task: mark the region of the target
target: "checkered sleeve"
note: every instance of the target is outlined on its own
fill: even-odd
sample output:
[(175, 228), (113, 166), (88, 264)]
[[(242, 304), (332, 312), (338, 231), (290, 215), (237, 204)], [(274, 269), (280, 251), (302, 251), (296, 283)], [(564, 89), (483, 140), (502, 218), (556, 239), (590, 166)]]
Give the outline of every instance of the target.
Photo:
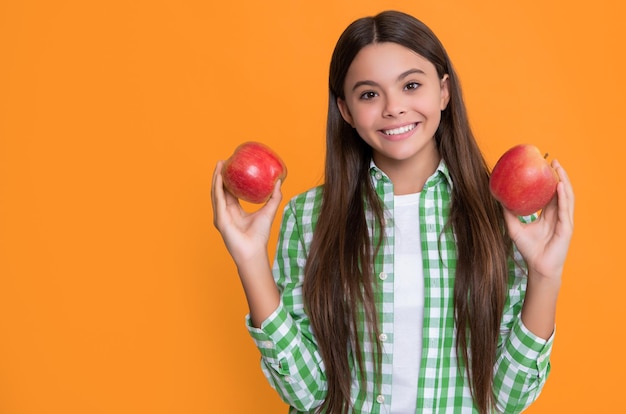
[(262, 324), (260, 328), (251, 326), (249, 314), (246, 318), (248, 330), (261, 354), (261, 367), (270, 384), (278, 393), (284, 401), (299, 412), (308, 412), (322, 403), (326, 393), (326, 381), (321, 357), (318, 351), (315, 339), (311, 332), (309, 319), (304, 312), (302, 293), (302, 284), (308, 246), (312, 237), (311, 217), (318, 201), (318, 192), (312, 190), (292, 199), (284, 211), (273, 270), (275, 279), (281, 294), (281, 304)]
[(520, 255), (516, 253), (516, 264), (512, 264), (508, 296), (501, 329), (498, 354), (494, 375), (494, 392), (496, 396), (498, 411), (505, 413), (520, 413), (537, 399), (547, 379), (550, 369), (550, 356), (555, 333), (547, 340), (537, 337), (524, 326), (521, 319), (521, 312), (526, 286), (526, 270)]

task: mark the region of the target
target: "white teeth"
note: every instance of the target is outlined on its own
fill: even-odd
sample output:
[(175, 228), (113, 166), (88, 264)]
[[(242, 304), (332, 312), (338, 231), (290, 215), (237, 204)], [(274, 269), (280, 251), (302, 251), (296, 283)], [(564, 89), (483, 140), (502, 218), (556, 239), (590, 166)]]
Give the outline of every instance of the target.
[(416, 124), (412, 124), (389, 130), (383, 130), (383, 132), (387, 135), (396, 135), (400, 134), (405, 133), (415, 128)]

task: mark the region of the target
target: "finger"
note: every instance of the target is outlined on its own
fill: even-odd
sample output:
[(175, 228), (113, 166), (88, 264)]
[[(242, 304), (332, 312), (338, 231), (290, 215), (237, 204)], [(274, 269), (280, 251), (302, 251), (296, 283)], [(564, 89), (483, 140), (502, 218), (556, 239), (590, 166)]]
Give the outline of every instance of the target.
[(508, 232), (512, 240), (515, 240), (519, 231), (521, 230), (522, 224), (519, 219), (518, 216), (513, 213), (509, 210), (503, 207), (503, 213)]
[[(212, 178), (211, 195), (212, 203), (215, 210), (217, 198), (217, 193), (221, 186), (221, 172), (223, 161), (218, 161), (214, 170)], [(220, 185), (216, 182), (219, 180), (220, 181)]]
[(219, 161), (217, 165), (214, 173), (213, 184), (213, 188), (212, 190), (215, 196), (215, 199), (219, 201), (224, 201), (224, 205), (227, 207), (235, 203), (237, 207), (241, 206), (239, 200), (227, 190), (224, 186), (223, 181), (223, 177), (221, 173), (222, 168), (224, 161)]
[(226, 208), (230, 208), (228, 209), (234, 208), (237, 212), (241, 213), (243, 210), (243, 208), (240, 200), (229, 191), (223, 187), (222, 188), (222, 194)]
[[(552, 222), (557, 215), (558, 217), (559, 208), (560, 208), (557, 191), (555, 193), (548, 203), (543, 207), (539, 216), (538, 220), (546, 220)], [(557, 184), (557, 190), (558, 188), (558, 182)]]
[(557, 160), (553, 160), (553, 166), (559, 176), (561, 185), (557, 186), (557, 191), (559, 195), (559, 203), (562, 207), (567, 209), (567, 213), (571, 219), (573, 219), (574, 209), (574, 202), (575, 198), (572, 184), (566, 171), (560, 164)]
[(558, 206), (558, 213), (561, 223), (567, 223), (569, 232), (573, 231), (574, 201), (574, 194), (572, 184), (566, 171), (557, 160), (553, 160), (552, 165), (559, 177), (560, 181), (557, 186)]
[(281, 191), (282, 181), (278, 179), (274, 186), (273, 192), (269, 200), (277, 203), (281, 203), (280, 202), (282, 198), (282, 193)]
[(221, 175), (221, 169), (222, 171), (224, 161), (222, 160), (218, 160), (215, 167), (212, 178), (213, 185), (215, 182), (218, 176)]
[(281, 189), (282, 181), (278, 180), (275, 184), (272, 194), (268, 200), (265, 207), (266, 207), (273, 217), (276, 213), (282, 199), (282, 194)]
[(215, 169), (213, 174), (211, 194), (212, 203), (214, 220), (214, 225), (218, 228), (218, 220), (225, 210), (226, 205), (225, 196), (225, 192), (223, 186), (223, 182), (221, 172), (223, 164), (223, 161), (218, 161)]
[(560, 234), (566, 235), (570, 238), (573, 231), (574, 222), (573, 215), (573, 205), (566, 189), (567, 186), (564, 183), (560, 182), (557, 187), (557, 193), (559, 198), (558, 215), (559, 219), (558, 224), (558, 230)]

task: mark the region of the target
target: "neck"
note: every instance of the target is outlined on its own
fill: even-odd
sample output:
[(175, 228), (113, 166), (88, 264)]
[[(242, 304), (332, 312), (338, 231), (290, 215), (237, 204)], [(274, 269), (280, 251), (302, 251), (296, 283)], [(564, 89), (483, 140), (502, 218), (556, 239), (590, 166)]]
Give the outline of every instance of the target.
[(441, 159), (439, 153), (435, 149), (435, 152), (426, 157), (412, 158), (405, 160), (389, 162), (374, 155), (374, 161), (379, 168), (387, 174), (394, 186), (394, 194), (399, 195), (410, 194), (420, 192), (424, 186), (427, 180), (436, 170)]

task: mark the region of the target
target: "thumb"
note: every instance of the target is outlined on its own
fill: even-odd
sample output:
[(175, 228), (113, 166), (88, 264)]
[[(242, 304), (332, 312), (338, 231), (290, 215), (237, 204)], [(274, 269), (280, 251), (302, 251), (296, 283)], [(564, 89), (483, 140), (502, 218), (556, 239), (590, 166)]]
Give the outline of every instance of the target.
[(522, 225), (518, 216), (509, 210), (503, 207), (503, 213), (506, 225), (510, 236), (512, 240), (515, 240), (516, 236), (521, 229)]
[(263, 208), (270, 212), (274, 217), (282, 199), (282, 194), (281, 189), (282, 181), (278, 179), (274, 186), (272, 194), (268, 200)]

